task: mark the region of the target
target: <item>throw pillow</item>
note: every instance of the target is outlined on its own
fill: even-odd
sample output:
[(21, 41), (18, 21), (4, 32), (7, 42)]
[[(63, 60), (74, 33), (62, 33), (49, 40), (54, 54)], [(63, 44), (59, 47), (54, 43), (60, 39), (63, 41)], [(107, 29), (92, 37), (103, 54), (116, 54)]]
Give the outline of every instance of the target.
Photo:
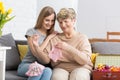
[(98, 65), (99, 64), (105, 64), (109, 66), (120, 66), (120, 55), (118, 54), (98, 54), (100, 55), (96, 57), (95, 65), (95, 69)]
[(28, 45), (22, 45), (18, 44), (18, 46), (17, 44), (20, 55), (20, 59), (22, 60), (26, 54), (28, 50)]
[(98, 53), (92, 53), (91, 56), (91, 60), (94, 66), (96, 58), (98, 55)]
[(11, 33), (4, 35), (0, 37), (0, 45), (5, 46), (12, 46), (16, 47), (16, 45), (13, 37)]
[(8, 46), (12, 48), (6, 51), (6, 70), (12, 70), (10, 69), (14, 70), (12, 69), (17, 69), (18, 66), (20, 62), (19, 54), (17, 49), (16, 46), (15, 41), (11, 33), (4, 35), (0, 37), (0, 44), (3, 46)]

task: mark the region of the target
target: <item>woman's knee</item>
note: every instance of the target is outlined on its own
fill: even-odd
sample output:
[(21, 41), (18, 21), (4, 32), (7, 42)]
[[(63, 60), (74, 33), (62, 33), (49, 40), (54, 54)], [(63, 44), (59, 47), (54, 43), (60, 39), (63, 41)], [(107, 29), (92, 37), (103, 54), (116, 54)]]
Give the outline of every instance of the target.
[(51, 80), (68, 80), (69, 72), (66, 71), (66, 70), (58, 68), (57, 68), (53, 70), (53, 74), (52, 75)]
[(20, 65), (19, 66), (17, 71), (17, 75), (25, 77), (27, 77), (25, 74), (28, 70), (30, 64), (22, 64)]
[(47, 66), (44, 70), (44, 73), (47, 74), (52, 74), (52, 69), (48, 67)]
[(90, 71), (84, 68), (78, 68), (74, 70), (73, 70), (70, 75), (70, 80), (90, 80)]

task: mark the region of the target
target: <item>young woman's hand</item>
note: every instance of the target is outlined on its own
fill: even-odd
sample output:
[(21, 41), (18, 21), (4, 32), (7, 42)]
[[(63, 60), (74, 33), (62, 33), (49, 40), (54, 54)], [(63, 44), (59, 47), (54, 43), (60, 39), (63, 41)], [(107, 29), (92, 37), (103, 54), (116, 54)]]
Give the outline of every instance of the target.
[(37, 34), (36, 34), (32, 36), (32, 39), (33, 45), (38, 46), (39, 46), (38, 41), (38, 40), (40, 36)]
[(49, 40), (56, 36), (57, 33), (59, 33), (55, 31), (48, 36)]

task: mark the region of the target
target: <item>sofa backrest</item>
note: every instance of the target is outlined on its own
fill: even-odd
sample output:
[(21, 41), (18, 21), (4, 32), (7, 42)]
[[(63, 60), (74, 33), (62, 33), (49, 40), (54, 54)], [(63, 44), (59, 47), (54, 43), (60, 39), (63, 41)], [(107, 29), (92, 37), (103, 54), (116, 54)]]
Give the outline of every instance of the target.
[(106, 54), (120, 54), (120, 39), (110, 39), (96, 38), (91, 38), (93, 39), (89, 39), (89, 40), (91, 44), (92, 50), (93, 53)]
[(24, 45), (28, 44), (27, 43), (27, 40), (15, 40), (16, 46), (19, 44)]
[(120, 42), (93, 42), (95, 43), (91, 43), (92, 51), (93, 53), (106, 54), (120, 54)]

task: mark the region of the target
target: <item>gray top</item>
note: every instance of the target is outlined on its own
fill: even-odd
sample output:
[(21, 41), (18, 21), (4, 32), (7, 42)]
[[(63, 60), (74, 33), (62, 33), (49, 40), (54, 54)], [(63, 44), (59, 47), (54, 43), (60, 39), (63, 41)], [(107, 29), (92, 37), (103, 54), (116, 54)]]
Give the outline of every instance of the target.
[[(32, 53), (28, 45), (28, 51), (24, 58), (23, 58), (22, 62), (27, 63), (31, 63), (35, 61), (38, 61), (40, 63), (37, 59)], [(38, 43), (41, 44), (45, 38), (47, 36), (42, 35), (39, 31), (33, 28), (29, 29), (27, 30), (29, 31), (27, 31), (25, 36), (31, 36), (35, 34), (39, 34), (40, 36)]]

